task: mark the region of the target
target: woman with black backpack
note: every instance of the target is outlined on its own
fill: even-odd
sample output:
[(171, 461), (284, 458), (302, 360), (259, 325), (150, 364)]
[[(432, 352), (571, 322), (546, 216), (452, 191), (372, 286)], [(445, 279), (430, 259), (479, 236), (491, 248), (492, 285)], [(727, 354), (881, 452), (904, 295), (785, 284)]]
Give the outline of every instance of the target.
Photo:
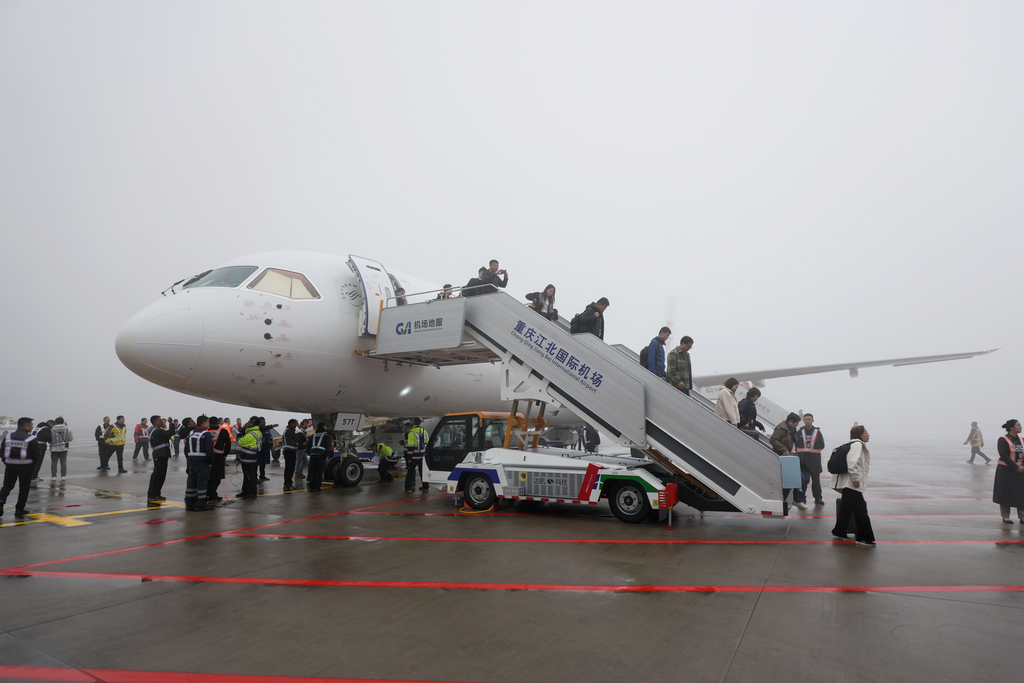
[[(857, 546), (875, 547), (875, 541), (863, 493), (865, 489), (870, 461), (870, 456), (867, 446), (869, 435), (864, 425), (857, 425), (851, 428), (849, 449), (846, 454), (846, 472), (833, 474), (831, 487), (842, 495), (841, 504), (835, 527), (832, 531), (833, 537), (842, 540), (848, 540), (848, 524), (852, 515), (856, 526), (855, 537)], [(830, 461), (829, 471), (835, 470)]]

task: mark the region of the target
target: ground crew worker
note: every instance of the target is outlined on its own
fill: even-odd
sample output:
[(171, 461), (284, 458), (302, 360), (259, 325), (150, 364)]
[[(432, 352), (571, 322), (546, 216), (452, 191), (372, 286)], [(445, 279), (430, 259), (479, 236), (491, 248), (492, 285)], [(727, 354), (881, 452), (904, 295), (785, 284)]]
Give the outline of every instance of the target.
[(814, 416), (806, 412), (803, 417), (803, 425), (797, 432), (795, 438), (796, 452), (799, 458), (803, 475), (803, 484), (804, 500), (806, 500), (807, 481), (810, 480), (812, 493), (815, 501), (815, 505), (824, 505), (820, 480), (822, 469), (821, 455), (825, 447), (825, 443), (820, 430), (813, 425)]
[(95, 469), (105, 471), (109, 469), (107, 465), (109, 458), (109, 449), (105, 442), (105, 435), (107, 430), (110, 426), (110, 420), (109, 416), (105, 416), (100, 424), (95, 431), (95, 438), (97, 442), (100, 466)]
[(238, 440), (239, 455), (243, 476), (242, 491), (235, 497), (245, 499), (255, 499), (257, 495), (257, 482), (258, 456), (261, 440), (261, 433), (258, 417), (254, 416), (245, 424), (244, 433)]
[(284, 491), (291, 491), (295, 489), (293, 481), (293, 477), (295, 473), (297, 451), (302, 441), (304, 434), (299, 427), (298, 419), (290, 419), (287, 424), (282, 440), (282, 450), (285, 464), (284, 477)]
[(207, 494), (210, 472), (210, 465), (214, 458), (213, 445), (213, 439), (207, 429), (209, 425), (209, 417), (202, 415), (196, 419), (196, 426), (189, 436), (186, 457), (187, 480), (184, 500), (186, 511), (203, 511), (211, 509), (207, 505)]
[(207, 502), (214, 505), (224, 499), (219, 495), (217, 490), (221, 481), (226, 477), (225, 469), (227, 456), (231, 449), (232, 441), (228, 422), (222, 423), (217, 417), (211, 417), (209, 430), (213, 444), (214, 459), (211, 465), (210, 475), (207, 490)]
[(164, 502), (166, 498), (162, 496), (162, 487), (165, 482), (168, 464), (171, 454), (170, 442), (174, 435), (173, 430), (167, 428), (167, 423), (158, 415), (154, 415), (150, 418), (151, 426), (148, 435), (152, 449), (152, 455), (154, 466), (150, 481), (147, 497), (147, 502), (156, 503)]
[(39, 424), (30, 434), (36, 437), (36, 442), (39, 446), (38, 453), (38, 458), (33, 462), (32, 481), (43, 481), (39, 475), (45, 456), (46, 449), (50, 442), (52, 437), (52, 432), (49, 422), (45, 420), (41, 420)]
[[(176, 444), (184, 443), (186, 457), (188, 454), (189, 445), (187, 439), (196, 425), (192, 418), (184, 418), (177, 426), (175, 429), (175, 436), (174, 443)], [(174, 457), (179, 457), (176, 452)]]
[(123, 454), (126, 441), (126, 434), (127, 430), (124, 415), (118, 415), (115, 424), (109, 426), (104, 437), (105, 442), (109, 449), (107, 456), (108, 462), (111, 455), (116, 454), (118, 465), (118, 473), (127, 473), (127, 471), (123, 466)]
[(419, 470), (421, 483), (420, 490), (429, 490), (429, 486), (423, 479), (423, 456), (426, 450), (428, 436), (425, 430), (420, 426), (421, 422), (420, 418), (413, 418), (412, 423), (406, 422), (405, 445), (405, 454), (407, 469), (405, 484), (405, 493), (413, 493), (415, 484), (417, 468)]
[(148, 431), (149, 433), (149, 426), (146, 418), (141, 418), (140, 422), (136, 427), (134, 431), (134, 440), (135, 446), (132, 461), (137, 461), (140, 449), (143, 453), (145, 461), (149, 461), (150, 457)]
[(19, 491), (15, 509), (15, 518), (21, 518), (32, 512), (25, 507), (30, 490), (33, 466), (37, 457), (41, 460), (37, 438), (30, 433), (33, 428), (32, 418), (24, 417), (18, 419), (18, 429), (4, 435), (0, 443), (0, 455), (5, 465), (3, 483), (0, 489), (0, 517), (9, 494), (17, 482)]
[(390, 467), (394, 465), (394, 461), (388, 459), (393, 457), (394, 450), (382, 442), (372, 446), (372, 447), (378, 459), (378, 463), (379, 483), (389, 483), (394, 481), (394, 477), (389, 471)]
[(61, 479), (65, 479), (67, 472), (67, 456), (70, 442), (73, 441), (73, 434), (62, 416), (58, 416), (51, 427), (51, 434), (52, 436), (50, 444), (51, 460), (51, 477), (56, 479), (57, 473), (57, 466), (59, 461), (61, 473)]
[(326, 429), (326, 423), (320, 422), (309, 443), (309, 466), (307, 482), (307, 490), (314, 492), (320, 492), (325, 460), (333, 451), (333, 435)]

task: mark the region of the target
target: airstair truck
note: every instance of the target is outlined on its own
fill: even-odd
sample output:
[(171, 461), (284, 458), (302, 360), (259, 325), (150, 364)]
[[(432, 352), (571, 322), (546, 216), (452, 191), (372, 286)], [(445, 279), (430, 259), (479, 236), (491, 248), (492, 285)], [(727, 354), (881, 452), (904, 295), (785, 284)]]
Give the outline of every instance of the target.
[[(491, 497), (543, 499), (592, 503), (624, 485), (609, 486), (616, 476), (630, 478), (633, 484), (612, 507), (634, 521), (654, 507), (655, 497), (670, 483), (676, 484), (679, 501), (699, 510), (737, 511), (749, 515), (780, 516), (787, 514), (782, 489), (799, 487), (799, 469), (794, 456), (779, 458), (771, 449), (743, 433), (592, 334), (571, 334), (564, 326), (546, 319), (501, 291), (481, 296), (433, 299), (401, 306), (386, 306), (379, 311), (375, 350), (365, 353), (369, 358), (430, 366), (442, 366), (489, 362), (502, 364), (500, 399), (512, 402), (524, 401), (566, 408), (642, 458), (605, 459), (538, 448), (537, 418), (520, 418), (515, 407), (503, 426), (499, 417), (477, 414), (462, 417), (460, 442), (454, 441), (457, 429), (445, 433), (445, 419), (434, 429), (438, 460), (426, 459), (433, 481), (463, 491), (470, 506), (484, 505)], [(533, 434), (528, 443), (514, 441), (516, 430)], [(462, 445), (442, 457), (446, 439)], [(590, 472), (589, 490), (579, 490)], [(501, 447), (494, 442), (501, 430)]]

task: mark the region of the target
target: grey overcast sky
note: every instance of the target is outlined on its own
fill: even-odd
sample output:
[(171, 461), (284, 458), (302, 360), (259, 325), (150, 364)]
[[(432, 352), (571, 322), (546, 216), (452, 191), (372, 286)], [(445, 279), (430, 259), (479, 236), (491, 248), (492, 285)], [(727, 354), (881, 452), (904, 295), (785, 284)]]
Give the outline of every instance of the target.
[(1004, 347), (997, 354), (965, 361), (768, 381), (764, 395), (791, 409), (813, 410), (828, 433), (846, 430), (855, 420), (873, 427), (874, 436), (963, 439), (975, 419), (993, 442), (1004, 419), (1024, 416), (1016, 386), (1024, 366), (1021, 301), (1024, 182), (1024, 3), (1016, 2), (362, 2), (0, 2), (0, 213), (4, 315), (1, 414), (65, 417), (86, 429), (104, 415), (193, 414), (205, 410), (245, 417), (250, 409), (216, 407), (148, 384), (121, 366), (113, 351), (117, 328), (172, 283), (236, 255), (274, 249), (305, 249), (373, 257), (395, 270), (460, 284), (492, 256), (509, 269), (514, 296), (556, 283), (560, 310), (571, 313), (601, 295), (610, 297), (607, 340), (641, 348), (667, 319), (697, 340), (692, 355), (698, 374)]

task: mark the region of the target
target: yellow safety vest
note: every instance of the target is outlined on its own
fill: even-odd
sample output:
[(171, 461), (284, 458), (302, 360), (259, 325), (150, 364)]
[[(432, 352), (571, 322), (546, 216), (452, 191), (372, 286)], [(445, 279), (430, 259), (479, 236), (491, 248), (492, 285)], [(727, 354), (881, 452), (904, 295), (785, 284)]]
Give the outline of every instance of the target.
[(127, 427), (119, 427), (116, 423), (111, 426), (110, 436), (106, 440), (107, 445), (122, 446), (126, 444), (126, 435)]

